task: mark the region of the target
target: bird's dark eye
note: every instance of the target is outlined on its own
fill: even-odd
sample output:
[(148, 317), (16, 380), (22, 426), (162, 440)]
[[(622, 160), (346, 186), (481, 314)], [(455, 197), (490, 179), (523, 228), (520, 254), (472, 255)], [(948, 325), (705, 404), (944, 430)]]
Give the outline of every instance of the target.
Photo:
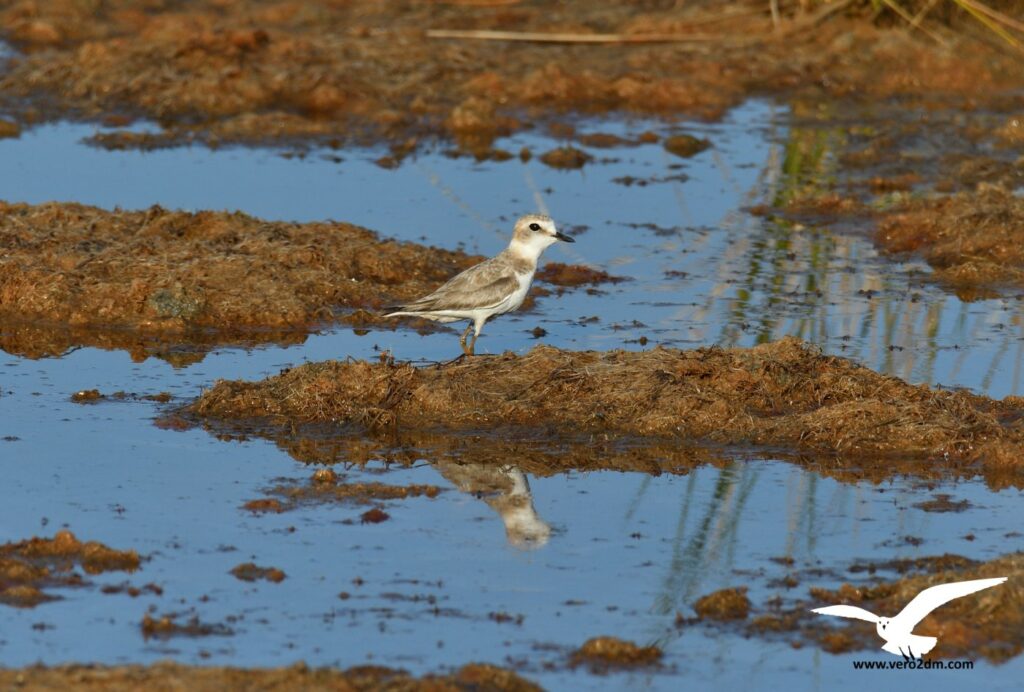
[(537, 232), (535, 231), (540, 231), (541, 229), (540, 225), (536, 223), (531, 223), (529, 227), (531, 231)]

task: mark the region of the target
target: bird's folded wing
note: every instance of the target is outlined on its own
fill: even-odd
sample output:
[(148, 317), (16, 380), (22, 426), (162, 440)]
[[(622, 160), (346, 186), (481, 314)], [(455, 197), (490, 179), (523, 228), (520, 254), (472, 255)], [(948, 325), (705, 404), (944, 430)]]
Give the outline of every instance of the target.
[(950, 583), (934, 586), (922, 591), (892, 620), (902, 628), (911, 629), (932, 611), (950, 601), (1005, 582), (1007, 578), (1003, 577)]
[(855, 606), (845, 605), (834, 605), (826, 607), (813, 609), (812, 612), (819, 614), (859, 619), (874, 623), (878, 621), (878, 616), (864, 609)]
[(506, 267), (490, 262), (483, 262), (457, 275), (431, 294), (403, 306), (404, 310), (419, 312), (471, 309), (476, 308), (484, 309), (496, 306), (519, 288), (519, 282), (515, 274), (508, 271)]

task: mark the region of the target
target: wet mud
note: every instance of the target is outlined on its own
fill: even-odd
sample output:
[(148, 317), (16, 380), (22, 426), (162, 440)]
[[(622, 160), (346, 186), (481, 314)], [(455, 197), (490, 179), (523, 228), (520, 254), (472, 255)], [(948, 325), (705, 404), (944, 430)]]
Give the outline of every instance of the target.
[[(0, 319), (4, 323), (0, 345), (10, 352), (28, 356), (57, 355), (78, 344), (128, 348), (137, 359), (156, 354), (183, 365), (202, 356), (204, 349), (219, 344), (301, 341), (313, 327), (339, 322), (358, 328), (407, 324), (424, 329), (422, 321), (384, 320), (376, 309), (428, 293), (453, 275), (483, 258), (465, 253), (381, 239), (374, 232), (345, 223), (288, 223), (263, 221), (241, 213), (169, 211), (156, 206), (143, 211), (108, 211), (76, 204), (25, 205), (0, 203)], [(619, 280), (601, 271), (570, 265), (555, 265), (538, 280), (565, 287)], [(174, 348), (174, 343), (185, 343), (193, 348)]]
[(592, 435), (606, 440), (625, 439), (702, 442), (829, 454), (839, 459), (913, 458), (945, 470), (983, 470), (1019, 475), (1024, 436), (1020, 421), (1020, 402), (1010, 397), (1002, 402), (960, 391), (947, 391), (908, 384), (897, 378), (881, 375), (845, 359), (827, 356), (793, 337), (747, 349), (706, 348), (689, 351), (661, 348), (643, 352), (570, 352), (540, 345), (526, 354), (473, 358), (441, 366), (420, 367), (390, 362), (328, 362), (304, 365), (259, 382), (219, 381), (180, 414), (202, 422), (259, 422), (281, 426), (328, 423), (353, 430), (386, 432), (442, 431), (475, 434), (501, 429), (516, 435)]
[[(0, 33), (23, 50), (0, 84), (8, 106), (25, 122), (69, 115), (125, 125), (140, 117), (161, 123), (160, 135), (107, 137), (114, 146), (158, 146), (164, 143), (318, 139), (330, 141), (388, 139), (399, 159), (425, 138), (446, 137), (469, 149), (487, 149), (492, 138), (558, 114), (617, 111), (714, 117), (752, 93), (805, 91), (832, 96), (853, 94), (872, 99), (904, 95), (978, 97), (1022, 82), (1013, 57), (988, 41), (954, 5), (931, 8), (924, 22), (946, 47), (910, 34), (893, 12), (864, 3), (840, 3), (827, 7), (784, 6), (776, 18), (764, 3), (742, 3), (725, 12), (716, 7), (576, 1), (555, 6), (521, 3), (379, 3), (367, 1), (311, 7), (300, 2), (213, 2), (140, 7), (124, 0), (97, 5), (48, 0), (31, 4), (0, 2)], [(562, 36), (555, 41), (480, 40), (471, 33), (478, 30)], [(469, 31), (470, 35), (432, 34), (430, 30)]]
[(229, 689), (279, 691), (299, 689), (310, 690), (378, 690), (440, 692), (468, 692), (472, 690), (488, 690), (514, 692), (538, 692), (541, 688), (509, 670), (486, 664), (468, 664), (449, 674), (415, 677), (401, 670), (369, 665), (342, 670), (311, 668), (301, 664), (285, 668), (263, 669), (247, 669), (216, 667), (197, 667), (168, 663), (159, 663), (149, 666), (124, 666), (116, 667), (75, 665), (56, 667), (39, 666), (20, 669), (0, 669), (0, 685), (6, 688), (42, 690), (64, 690), (70, 688), (108, 692), (119, 690), (129, 691), (143, 688), (156, 690), (187, 689), (203, 692)]
[(85, 586), (89, 583), (85, 575), (95, 575), (111, 571), (133, 572), (140, 568), (141, 560), (135, 551), (118, 551), (95, 541), (81, 542), (70, 531), (60, 530), (51, 538), (34, 538), (19, 542), (0, 545), (0, 604), (28, 609), (44, 602), (61, 598), (50, 591), (54, 589)]
[[(999, 663), (1019, 655), (1024, 648), (1020, 636), (1024, 623), (1024, 554), (1013, 553), (988, 562), (976, 563), (953, 555), (919, 561), (913, 568), (915, 573), (893, 580), (883, 580), (865, 584), (846, 583), (836, 589), (810, 587), (808, 597), (793, 605), (770, 603), (743, 629), (748, 635), (768, 637), (782, 636), (796, 645), (812, 645), (834, 654), (880, 648), (883, 643), (871, 623), (847, 621), (815, 615), (809, 609), (835, 604), (855, 605), (881, 615), (893, 617), (923, 589), (942, 583), (994, 577), (1008, 577), (1007, 582), (979, 593), (952, 601), (933, 611), (914, 630), (915, 634), (938, 637), (938, 643), (929, 658), (982, 658)], [(899, 564), (878, 567), (892, 567), (901, 572), (911, 566)]]

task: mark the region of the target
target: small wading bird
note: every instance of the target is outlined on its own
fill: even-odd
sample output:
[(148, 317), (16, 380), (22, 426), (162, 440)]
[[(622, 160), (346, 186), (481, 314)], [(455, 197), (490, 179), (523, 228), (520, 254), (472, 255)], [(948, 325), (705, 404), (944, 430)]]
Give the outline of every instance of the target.
[[(556, 241), (575, 242), (573, 238), (559, 232), (550, 217), (539, 215), (525, 215), (516, 222), (510, 246), (497, 255), (460, 273), (432, 293), (405, 305), (389, 307), (386, 317), (415, 316), (441, 322), (471, 320), (459, 340), (465, 355), (473, 355), (476, 342), (484, 324), (489, 318), (515, 310), (522, 304), (536, 272), (538, 260), (545, 249)], [(474, 330), (473, 340), (466, 344), (470, 330)]]
[(887, 642), (881, 649), (902, 656), (907, 660), (918, 658), (927, 653), (937, 644), (937, 638), (913, 635), (912, 631), (917, 624), (932, 611), (948, 602), (1005, 582), (1008, 578), (1002, 577), (949, 583), (930, 587), (921, 592), (894, 618), (881, 617), (859, 607), (846, 605), (837, 605), (814, 609), (813, 613), (865, 620), (876, 624), (876, 630), (879, 636)]

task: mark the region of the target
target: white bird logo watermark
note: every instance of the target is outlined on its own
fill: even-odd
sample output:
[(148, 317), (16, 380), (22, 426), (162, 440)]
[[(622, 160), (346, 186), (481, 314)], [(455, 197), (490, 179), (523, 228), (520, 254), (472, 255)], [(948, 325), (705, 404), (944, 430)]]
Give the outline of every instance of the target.
[(836, 605), (814, 609), (810, 611), (819, 614), (858, 619), (875, 623), (878, 635), (887, 642), (881, 649), (908, 659), (919, 658), (928, 653), (937, 643), (937, 638), (911, 634), (914, 627), (932, 611), (953, 600), (1004, 583), (1008, 578), (1002, 577), (941, 584), (921, 591), (899, 614), (892, 618), (881, 617), (859, 607), (847, 605)]

